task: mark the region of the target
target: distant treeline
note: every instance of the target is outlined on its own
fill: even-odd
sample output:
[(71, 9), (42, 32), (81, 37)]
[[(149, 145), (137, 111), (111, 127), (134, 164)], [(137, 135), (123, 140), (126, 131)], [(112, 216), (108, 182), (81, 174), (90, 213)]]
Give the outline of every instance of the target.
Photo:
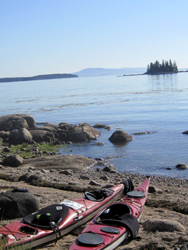
[(171, 60), (167, 61), (162, 60), (162, 62), (160, 65), (159, 61), (156, 60), (155, 63), (153, 63), (151, 62), (147, 67), (147, 74), (151, 74), (168, 73), (173, 73), (178, 72), (178, 68), (176, 63), (174, 60), (173, 64)]
[(9, 82), (24, 81), (41, 80), (58, 79), (63, 78), (67, 78), (78, 77), (77, 75), (71, 74), (50, 74), (46, 75), (40, 75), (29, 77), (21, 77), (5, 78), (0, 78), (0, 82)]

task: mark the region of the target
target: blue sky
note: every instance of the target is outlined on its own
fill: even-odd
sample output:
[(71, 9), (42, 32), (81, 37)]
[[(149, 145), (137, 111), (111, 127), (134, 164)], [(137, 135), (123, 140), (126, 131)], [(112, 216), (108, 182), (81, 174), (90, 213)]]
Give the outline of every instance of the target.
[(154, 1), (150, 0), (0, 0), (0, 78), (4, 77), (31, 76), (40, 74), (63, 73), (70, 73), (79, 71), (85, 68), (94, 68), (98, 67), (107, 68), (140, 67), (147, 67), (147, 64), (156, 60), (162, 61), (162, 59), (176, 61), (179, 68), (188, 68), (188, 34), (187, 30), (188, 20), (187, 9), (188, 11), (188, 0), (158, 0)]

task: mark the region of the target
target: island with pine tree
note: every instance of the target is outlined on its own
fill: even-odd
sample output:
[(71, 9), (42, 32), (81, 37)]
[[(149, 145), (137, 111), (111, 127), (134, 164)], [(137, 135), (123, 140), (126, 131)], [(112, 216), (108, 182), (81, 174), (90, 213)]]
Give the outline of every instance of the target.
[(144, 74), (163, 74), (172, 73), (176, 73), (178, 72), (178, 68), (176, 63), (174, 60), (173, 64), (171, 60), (167, 61), (162, 60), (162, 61), (161, 65), (157, 59), (154, 64), (153, 62), (152, 64), (152, 61), (147, 67), (147, 72)]

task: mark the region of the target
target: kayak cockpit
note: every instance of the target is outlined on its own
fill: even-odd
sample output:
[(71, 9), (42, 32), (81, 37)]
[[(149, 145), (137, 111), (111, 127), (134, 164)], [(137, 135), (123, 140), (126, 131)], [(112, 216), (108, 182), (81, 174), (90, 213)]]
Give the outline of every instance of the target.
[[(64, 220), (68, 213), (69, 209), (68, 207), (62, 204), (55, 204), (48, 206), (38, 211), (25, 216), (23, 219), (23, 223), (30, 225), (30, 226), (42, 229), (52, 229), (52, 225), (54, 222), (56, 226), (59, 226), (62, 221)], [(23, 230), (31, 230), (28, 228), (23, 228)]]
[(100, 201), (104, 200), (104, 196), (99, 194), (98, 196), (93, 193), (88, 192), (84, 192), (86, 193), (84, 194), (86, 199), (93, 201)]
[(92, 192), (85, 192), (85, 194), (84, 194), (86, 199), (93, 201), (97, 201), (98, 202), (102, 201), (107, 197), (111, 196), (114, 192), (112, 189), (106, 188), (104, 188), (98, 191), (97, 190)]
[(99, 214), (99, 215), (95, 220), (95, 222), (100, 223), (104, 220), (109, 219), (117, 219), (121, 218), (122, 215), (126, 214), (130, 214), (131, 212), (131, 210), (129, 206), (125, 204), (121, 203), (115, 203), (117, 204), (113, 204), (109, 206)]
[[(129, 232), (132, 238), (133, 238), (137, 235), (139, 228), (139, 224), (136, 218), (136, 217), (131, 214), (131, 210), (129, 206), (125, 204), (119, 203), (115, 203), (117, 204), (113, 204), (105, 209), (95, 220), (94, 223), (96, 223), (104, 225), (119, 227), (119, 226), (122, 227), (126, 228)], [(100, 229), (104, 232), (104, 228), (102, 228)], [(110, 227), (109, 229), (105, 229), (106, 230), (110, 230)]]

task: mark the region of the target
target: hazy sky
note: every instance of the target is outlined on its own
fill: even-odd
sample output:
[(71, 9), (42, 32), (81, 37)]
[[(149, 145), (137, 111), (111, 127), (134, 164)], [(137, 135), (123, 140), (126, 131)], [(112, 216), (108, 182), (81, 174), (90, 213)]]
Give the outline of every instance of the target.
[(40, 74), (63, 73), (72, 73), (89, 67), (93, 68), (97, 67), (110, 68), (137, 67), (146, 67), (150, 62), (166, 60), (175, 60), (179, 68), (188, 68), (188, 0), (0, 0), (0, 77), (27, 76), (31, 76)]

